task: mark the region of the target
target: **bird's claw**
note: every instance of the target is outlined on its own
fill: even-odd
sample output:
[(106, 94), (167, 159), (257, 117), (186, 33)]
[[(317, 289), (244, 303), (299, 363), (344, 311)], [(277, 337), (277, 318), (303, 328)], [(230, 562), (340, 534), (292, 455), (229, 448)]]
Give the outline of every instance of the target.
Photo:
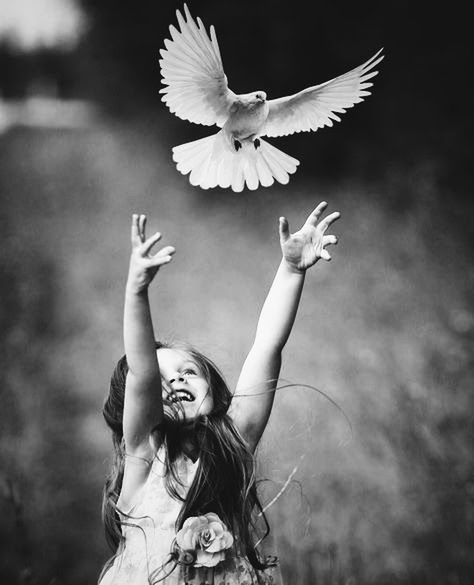
[(259, 139), (257, 137), (253, 142), (253, 144), (256, 151), (260, 146), (260, 144), (261, 144)]
[(241, 142), (235, 139), (234, 140), (234, 147), (236, 152), (238, 152), (241, 147), (242, 149), (242, 145)]

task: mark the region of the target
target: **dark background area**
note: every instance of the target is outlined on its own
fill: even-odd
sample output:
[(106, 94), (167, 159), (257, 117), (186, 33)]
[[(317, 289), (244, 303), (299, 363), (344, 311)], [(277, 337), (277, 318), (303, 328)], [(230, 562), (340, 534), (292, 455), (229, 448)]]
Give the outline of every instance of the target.
[[(94, 582), (108, 553), (100, 521), (101, 488), (110, 463), (111, 443), (100, 414), (111, 371), (122, 352), (121, 311), (128, 257), (130, 213), (143, 211), (179, 252), (151, 292), (157, 336), (189, 340), (220, 365), (232, 386), (251, 342), (258, 313), (278, 262), (277, 218), (285, 214), (294, 229), (321, 199), (343, 213), (334, 230), (340, 238), (332, 263), (319, 265), (308, 276), (299, 316), (285, 354), (283, 378), (321, 388), (343, 408), (352, 423), (352, 435), (337, 409), (317, 393), (296, 387), (278, 393), (274, 414), (259, 455), (271, 497), (297, 467), (290, 486), (269, 513), (286, 582), (290, 585), (328, 584), (467, 585), (473, 581), (474, 414), (472, 341), (474, 333), (473, 280), (471, 63), (469, 18), (457, 3), (437, 7), (424, 3), (199, 2), (189, 3), (192, 14), (215, 26), (230, 88), (239, 93), (263, 88), (272, 99), (327, 80), (362, 63), (383, 46), (386, 51), (371, 96), (346, 113), (334, 128), (272, 140), (275, 145), (302, 162), (288, 185), (237, 194), (219, 189), (205, 192), (191, 187), (171, 161), (171, 147), (212, 133), (211, 129), (190, 124), (170, 114), (160, 100), (159, 52), (180, 2), (81, 1), (87, 24), (77, 45), (23, 51), (0, 37), (0, 184), (2, 243), (0, 258), (1, 429), (0, 466), (0, 580), (5, 583), (81, 585)], [(32, 98), (52, 99), (69, 108), (45, 119), (31, 113)]]

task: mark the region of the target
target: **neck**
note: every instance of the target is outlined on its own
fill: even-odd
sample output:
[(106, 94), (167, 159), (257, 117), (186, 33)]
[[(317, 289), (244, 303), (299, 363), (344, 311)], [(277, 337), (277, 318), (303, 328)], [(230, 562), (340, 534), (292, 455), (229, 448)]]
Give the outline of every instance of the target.
[(194, 429), (193, 427), (189, 429), (183, 429), (180, 439), (180, 444), (183, 454), (187, 456), (195, 462), (199, 456), (199, 447)]
[(199, 449), (197, 445), (195, 443), (191, 442), (183, 442), (182, 445), (182, 450), (184, 454), (188, 457), (194, 462), (198, 459), (199, 455)]
[(185, 421), (169, 420), (166, 431), (168, 439), (173, 447), (173, 451), (177, 456), (180, 452), (194, 461), (196, 461), (200, 454), (200, 445), (198, 428), (199, 426), (199, 421)]

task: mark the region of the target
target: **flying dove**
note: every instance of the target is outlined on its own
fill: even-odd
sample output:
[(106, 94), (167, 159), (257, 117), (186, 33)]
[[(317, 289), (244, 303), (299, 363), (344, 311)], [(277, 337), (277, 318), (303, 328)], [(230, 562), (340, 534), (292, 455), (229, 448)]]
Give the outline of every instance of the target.
[(322, 84), (310, 87), (290, 96), (269, 100), (266, 93), (261, 90), (239, 95), (229, 89), (215, 32), (212, 25), (209, 36), (201, 19), (194, 20), (186, 4), (184, 10), (186, 21), (178, 9), (176, 12), (180, 30), (171, 25), (169, 29), (172, 40), (165, 39), (165, 48), (160, 51), (160, 62), (162, 78), (162, 100), (175, 115), (184, 120), (207, 126), (217, 126), (221, 129), (215, 134), (172, 148), (173, 159), (182, 175), (190, 174), (190, 184), (206, 189), (215, 187), (230, 188), (236, 192), (242, 191), (245, 185), (251, 190), (272, 185), (275, 180), (282, 184), (288, 183), (291, 174), (296, 171), (299, 162), (261, 138), (284, 136), (299, 132), (314, 131), (340, 120), (339, 115), (371, 94), (368, 90), (373, 84), (367, 81), (379, 73), (373, 69), (383, 59), (382, 48), (366, 62), (346, 73)]

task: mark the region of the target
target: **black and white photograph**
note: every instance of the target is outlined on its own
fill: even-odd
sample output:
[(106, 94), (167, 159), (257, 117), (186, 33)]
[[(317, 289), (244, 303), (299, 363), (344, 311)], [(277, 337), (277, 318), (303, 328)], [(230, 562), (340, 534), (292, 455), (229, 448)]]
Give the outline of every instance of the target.
[(0, 0), (0, 357), (0, 583), (8, 585), (467, 585), (474, 583), (474, 214), (471, 20), (462, 4), (195, 0)]

